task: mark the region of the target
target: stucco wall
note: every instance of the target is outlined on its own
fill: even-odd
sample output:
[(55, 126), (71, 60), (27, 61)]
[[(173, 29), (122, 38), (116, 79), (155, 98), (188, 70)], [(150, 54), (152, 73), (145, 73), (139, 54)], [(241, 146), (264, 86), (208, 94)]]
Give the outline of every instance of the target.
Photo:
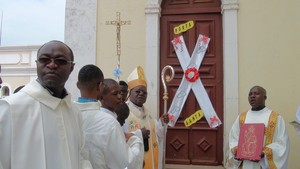
[[(1, 71), (0, 75), (1, 77), (3, 82), (2, 87), (7, 86), (10, 90), (9, 94), (12, 94), (15, 89), (20, 86), (26, 84), (32, 79), (36, 79), (37, 75), (36, 74), (36, 62), (35, 64), (37, 49), (38, 51), (39, 46), (12, 46), (8, 47), (0, 47), (0, 57)], [(0, 94), (0, 98), (2, 96), (1, 92)]]
[[(295, 113), (300, 103), (300, 79), (298, 66), (300, 62), (300, 24), (299, 20), (300, 12), (298, 9), (300, 5), (300, 0), (294, 0), (284, 1), (276, 0), (254, 0), (250, 1), (239, 1), (238, 18), (238, 64), (239, 112), (246, 111), (249, 107), (247, 97), (249, 89), (254, 85), (260, 85), (266, 88), (268, 93), (267, 106), (276, 111), (282, 114), (287, 124), (291, 142), (291, 148), (289, 168), (294, 169), (299, 168), (297, 159), (300, 146), (298, 143), (300, 139), (289, 122), (295, 119)], [(146, 66), (146, 56), (145, 7), (146, 0), (131, 0), (125, 1), (115, 0), (107, 1), (101, 0), (97, 2), (97, 19), (96, 23), (97, 31), (97, 35), (96, 63), (103, 71), (106, 77), (114, 78), (112, 72), (117, 65), (116, 44), (116, 27), (111, 25), (106, 25), (106, 21), (111, 21), (116, 19), (116, 12), (121, 12), (121, 20), (125, 21), (130, 20), (132, 25), (125, 25), (121, 27), (121, 69), (123, 73), (120, 79), (126, 79), (128, 75), (137, 65)], [(1, 59), (2, 69), (1, 76), (5, 84), (9, 84), (12, 90), (30, 80), (30, 78), (35, 78), (35, 72), (34, 64), (35, 54), (34, 52), (29, 55), (32, 55), (26, 64), (19, 64), (20, 62), (13, 64), (9, 63), (5, 63)], [(88, 32), (69, 32), (66, 37), (74, 37), (74, 45), (70, 46), (75, 49), (79, 43), (83, 44), (77, 49), (84, 50), (82, 46), (93, 45), (86, 43), (86, 40), (79, 39), (78, 35), (87, 37)], [(89, 63), (94, 63), (93, 59), (87, 59), (89, 56), (93, 58), (93, 54), (82, 51), (88, 56), (82, 55), (75, 50), (81, 59), (77, 63), (79, 70), (81, 61)], [(73, 72), (75, 81), (78, 72)], [(232, 118), (235, 118), (237, 112), (233, 112)], [(72, 24), (66, 24), (69, 25), (68, 30), (72, 28)], [(70, 38), (66, 38), (67, 43)], [(20, 53), (18, 49), (13, 49)], [(4, 53), (7, 54), (7, 48)], [(36, 53), (37, 47), (34, 50)]]
[(277, 0), (253, 0), (249, 1), (239, 1), (238, 19), (239, 69), (239, 105), (240, 111), (246, 111), (249, 107), (247, 96), (250, 88), (254, 85), (262, 85), (267, 91), (267, 98), (266, 105), (275, 111), (281, 113), (286, 122), (291, 142), (291, 150), (289, 164), (289, 169), (295, 169), (299, 168), (298, 156), (300, 148), (299, 142), (300, 140), (292, 126), (287, 123), (295, 119), (295, 113), (300, 103), (300, 78), (299, 74), (300, 54), (300, 24), (299, 19), (300, 13), (299, 9), (300, 1), (296, 0), (285, 1)]
[(145, 24), (145, 0), (131, 0), (127, 1), (113, 0), (108, 1), (100, 0), (97, 5), (98, 5), (98, 15), (97, 34), (97, 65), (104, 71), (105, 77), (110, 78), (115, 78), (112, 71), (117, 67), (117, 62), (116, 33), (116, 26), (112, 25), (106, 25), (106, 21), (112, 21), (116, 20), (116, 12), (120, 12), (120, 17), (122, 21), (131, 21), (131, 25), (121, 25), (121, 60), (120, 64), (122, 73), (119, 80), (126, 80), (128, 76), (135, 67), (139, 65), (145, 67)]

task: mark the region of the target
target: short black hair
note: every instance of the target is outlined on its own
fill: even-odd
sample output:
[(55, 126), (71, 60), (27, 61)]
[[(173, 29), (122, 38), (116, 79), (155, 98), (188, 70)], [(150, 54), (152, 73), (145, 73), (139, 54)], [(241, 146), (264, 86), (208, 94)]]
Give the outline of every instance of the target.
[(71, 61), (74, 61), (74, 55), (72, 49), (67, 45), (63, 42), (56, 40), (52, 40), (44, 44), (38, 49), (37, 54), (37, 58), (39, 55), (40, 49), (44, 47), (45, 45), (49, 43), (56, 42), (60, 43), (64, 45), (69, 49), (71, 56)]
[(120, 106), (115, 109), (115, 111), (118, 116), (123, 116), (121, 115), (122, 113), (124, 117), (125, 115), (127, 119), (128, 116), (130, 111), (128, 106), (124, 101)]
[(103, 93), (101, 94), (105, 95), (109, 93), (110, 91), (110, 87), (113, 85), (118, 85), (118, 82), (113, 79), (107, 78), (108, 79), (104, 79), (103, 84), (104, 88), (103, 86)]
[(119, 85), (120, 85), (128, 87), (128, 85), (125, 81), (121, 80), (120, 82), (119, 80)]
[(91, 64), (90, 64), (83, 66), (80, 70), (78, 74), (78, 81), (81, 85), (81, 87), (88, 89), (92, 89), (96, 86), (101, 82), (103, 82), (104, 78), (103, 72), (102, 72), (100, 68), (95, 65)]
[(257, 88), (261, 91), (264, 96), (267, 96), (267, 92), (266, 89), (258, 85), (253, 86), (250, 90), (250, 91), (255, 88)]
[(124, 125), (126, 119), (127, 119), (130, 113), (130, 111), (128, 106), (124, 101), (123, 104), (122, 104), (118, 107), (115, 109), (115, 113), (117, 114), (117, 119), (121, 126), (123, 126), (123, 123)]

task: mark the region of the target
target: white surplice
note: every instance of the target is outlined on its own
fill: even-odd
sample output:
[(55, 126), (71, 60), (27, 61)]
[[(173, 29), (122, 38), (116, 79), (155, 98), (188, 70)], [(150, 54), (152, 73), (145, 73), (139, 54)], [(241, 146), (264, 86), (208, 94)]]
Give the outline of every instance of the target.
[(81, 163), (80, 149), (82, 144), (80, 129), (78, 122), (78, 115), (73, 108), (70, 95), (68, 95), (62, 99), (54, 97), (35, 80), (33, 80), (17, 93), (0, 100), (0, 168), (7, 169), (79, 169), (83, 163)]
[[(277, 169), (287, 169), (288, 165), (288, 160), (290, 148), (289, 136), (283, 119), (279, 114), (274, 134), (273, 139), (271, 144), (265, 145), (266, 137), (264, 135), (264, 146), (268, 147), (272, 150), (273, 156), (272, 160), (273, 160), (275, 164)], [(239, 116), (235, 121), (231, 129), (229, 136), (229, 157), (227, 158), (231, 160), (231, 166), (228, 166), (228, 168), (233, 169), (237, 168), (241, 162), (233, 159), (233, 155), (230, 150), (234, 147), (238, 145), (239, 134), (240, 130), (240, 121)], [(259, 111), (255, 111), (249, 110), (245, 119), (245, 123), (264, 123), (266, 128), (268, 126), (269, 118), (272, 111), (266, 107)], [(267, 158), (265, 155), (259, 162), (255, 162), (244, 160), (242, 164), (244, 169), (260, 169), (260, 167), (265, 168), (269, 168)]]
[(100, 102), (92, 102), (80, 103), (76, 102), (77, 105), (82, 113), (81, 113), (83, 122), (82, 126), (84, 131), (85, 139), (85, 143), (84, 150), (87, 157), (85, 158), (89, 159), (94, 169), (123, 169), (127, 167), (130, 168), (138, 169), (142, 168), (143, 160), (143, 145), (141, 140), (138, 136), (133, 136), (128, 140), (127, 145), (124, 133), (118, 121), (117, 121), (115, 113), (108, 110), (104, 108), (100, 108)]
[[(151, 126), (150, 119), (152, 119), (152, 116), (150, 115), (150, 111), (147, 110), (144, 106), (140, 107), (137, 106), (129, 100), (126, 102), (130, 109), (130, 113), (129, 117), (125, 120), (125, 124), (123, 125), (123, 129), (125, 132), (129, 132), (130, 130), (128, 126), (131, 126), (128, 124), (130, 124), (129, 120), (130, 116), (133, 116), (141, 120), (144, 118), (145, 119), (147, 119), (147, 125), (145, 126), (144, 127), (149, 130), (150, 130), (150, 140), (152, 140), (152, 134), (156, 135), (156, 137), (159, 149), (158, 156), (158, 166), (155, 166), (154, 164), (154, 160), (152, 161), (152, 165), (153, 169), (155, 168), (162, 169), (163, 148), (163, 146), (164, 128), (160, 118), (159, 120), (155, 119), (154, 120), (154, 124), (155, 126)], [(149, 152), (145, 152), (144, 155), (145, 156), (149, 156)], [(149, 143), (149, 149), (152, 149), (151, 143)], [(152, 157), (155, 158), (154, 155), (155, 154), (151, 154)], [(154, 127), (155, 129), (156, 130), (151, 129)], [(140, 131), (140, 129), (136, 130), (136, 131)], [(155, 131), (155, 133), (151, 133), (154, 131)]]

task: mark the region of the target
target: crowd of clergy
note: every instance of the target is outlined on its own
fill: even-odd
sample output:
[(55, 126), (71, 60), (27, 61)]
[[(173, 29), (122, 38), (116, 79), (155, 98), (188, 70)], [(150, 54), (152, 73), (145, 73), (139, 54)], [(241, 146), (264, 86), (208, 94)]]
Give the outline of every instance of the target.
[[(71, 48), (63, 42), (54, 40), (46, 43), (39, 48), (36, 61), (37, 71), (37, 79), (32, 80), (17, 92), (0, 100), (0, 169), (126, 169), (160, 169), (164, 166), (162, 145), (164, 137), (164, 127), (169, 122), (168, 115), (163, 115), (156, 119), (151, 112), (144, 105), (147, 99), (147, 81), (142, 67), (137, 66), (125, 81), (118, 82), (113, 79), (105, 78), (100, 68), (92, 64), (84, 65), (78, 73), (77, 86), (81, 96), (76, 100), (72, 100), (70, 94), (64, 86), (74, 68), (74, 55)], [(232, 126), (229, 137), (229, 152), (224, 167), (232, 169), (237, 169), (241, 167), (245, 169), (287, 169), (290, 145), (287, 130), (282, 116), (264, 105), (268, 94), (262, 86), (253, 86), (249, 92), (248, 99), (251, 106), (250, 110), (241, 113)], [(247, 159), (237, 158), (240, 128), (244, 124), (252, 124), (255, 123), (263, 123), (265, 127), (263, 148), (259, 153), (260, 159)], [(2, 81), (0, 76), (0, 86)]]

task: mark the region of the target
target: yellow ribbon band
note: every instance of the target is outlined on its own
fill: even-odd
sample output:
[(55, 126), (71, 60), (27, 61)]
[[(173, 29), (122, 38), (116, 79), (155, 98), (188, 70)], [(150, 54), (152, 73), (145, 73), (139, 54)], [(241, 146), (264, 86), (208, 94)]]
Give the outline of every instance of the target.
[(193, 21), (189, 21), (176, 27), (174, 27), (174, 34), (178, 34), (186, 31), (190, 29), (194, 26), (194, 22)]
[(197, 111), (189, 117), (184, 120), (184, 123), (186, 127), (188, 127), (200, 120), (204, 115), (203, 111), (201, 110), (199, 110)]

